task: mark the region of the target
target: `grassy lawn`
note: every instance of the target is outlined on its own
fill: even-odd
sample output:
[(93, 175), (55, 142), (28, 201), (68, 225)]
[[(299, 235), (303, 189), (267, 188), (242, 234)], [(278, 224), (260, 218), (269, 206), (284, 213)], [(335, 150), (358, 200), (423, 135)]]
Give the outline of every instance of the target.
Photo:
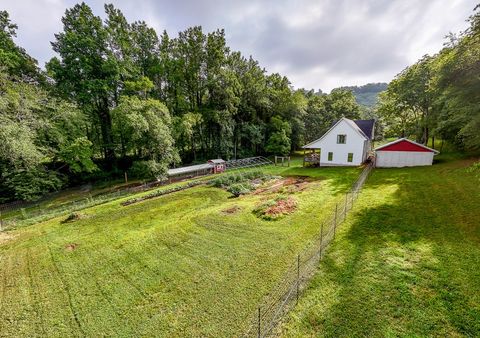
[(364, 336), (387, 337), (399, 336), (412, 337), (439, 336), (480, 336), (480, 194), (478, 178), (465, 170), (473, 161), (456, 158), (451, 154), (439, 155), (438, 163), (431, 167), (423, 167), (399, 169), (375, 169), (368, 181), (363, 192), (330, 248), (310, 286), (305, 292), (299, 304), (290, 314), (282, 326), (283, 337), (360, 337)]
[[(65, 216), (0, 234), (0, 336), (211, 336), (238, 336), (264, 295), (273, 287), (295, 256), (317, 232), (322, 218), (330, 214), (333, 205), (354, 182), (359, 173), (358, 168), (301, 168), (297, 159), (290, 168), (280, 167), (264, 169), (268, 172), (285, 175), (307, 175), (315, 178), (304, 190), (291, 193), (298, 202), (298, 209), (292, 214), (278, 221), (266, 221), (258, 218), (251, 212), (262, 199), (273, 198), (276, 194), (251, 194), (233, 198), (223, 189), (201, 186), (123, 207), (118, 200), (82, 210), (83, 218), (71, 223), (61, 223)], [(236, 212), (226, 213), (227, 208)]]

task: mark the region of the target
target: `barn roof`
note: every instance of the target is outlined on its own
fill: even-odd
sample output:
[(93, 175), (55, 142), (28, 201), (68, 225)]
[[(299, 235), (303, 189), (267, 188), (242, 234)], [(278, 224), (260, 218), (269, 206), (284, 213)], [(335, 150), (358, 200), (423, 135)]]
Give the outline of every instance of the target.
[[(403, 142), (407, 142), (415, 146), (416, 147), (420, 147), (428, 151), (436, 153), (434, 154), (439, 154), (439, 151), (436, 150), (428, 147), (419, 143), (413, 141), (406, 138), (400, 138), (398, 139), (393, 141), (376, 148), (375, 151), (377, 151), (388, 148), (396, 144)], [(397, 151), (401, 151), (403, 150), (399, 150)]]

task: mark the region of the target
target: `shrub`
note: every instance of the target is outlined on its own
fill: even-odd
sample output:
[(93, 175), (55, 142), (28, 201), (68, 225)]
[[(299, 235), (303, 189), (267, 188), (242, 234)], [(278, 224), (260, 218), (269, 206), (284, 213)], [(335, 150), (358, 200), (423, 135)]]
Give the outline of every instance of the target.
[(244, 182), (246, 183), (237, 183), (230, 185), (227, 189), (227, 191), (231, 193), (236, 197), (238, 197), (243, 194), (246, 194), (253, 190), (254, 188), (252, 184), (248, 182)]
[(225, 189), (230, 192), (237, 197), (241, 195), (241, 194), (245, 194), (251, 191), (255, 188), (250, 181), (257, 180), (265, 181), (272, 178), (272, 176), (264, 174), (261, 170), (251, 170), (253, 171), (240, 172), (225, 174), (210, 180), (208, 184), (212, 186)]

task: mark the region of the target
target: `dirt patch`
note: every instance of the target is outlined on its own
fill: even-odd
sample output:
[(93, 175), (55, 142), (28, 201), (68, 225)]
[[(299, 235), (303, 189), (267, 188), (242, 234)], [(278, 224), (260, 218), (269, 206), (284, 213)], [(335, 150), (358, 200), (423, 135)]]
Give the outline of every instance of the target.
[(65, 245), (65, 250), (70, 251), (74, 251), (78, 246), (79, 245), (75, 243), (72, 243)]
[(221, 212), (224, 214), (234, 214), (240, 211), (242, 209), (238, 206), (233, 206), (231, 207), (226, 209)]
[(291, 197), (287, 197), (289, 198), (277, 200), (275, 204), (269, 207), (265, 210), (265, 215), (271, 216), (272, 217), (276, 217), (280, 215), (283, 215), (290, 214), (295, 211), (297, 206), (297, 202)]
[(285, 197), (284, 195), (273, 200), (264, 201), (255, 208), (252, 212), (258, 217), (267, 220), (276, 220), (293, 213), (297, 208), (298, 204), (295, 198), (291, 196)]
[(17, 236), (10, 234), (6, 232), (0, 232), (0, 245), (12, 240)]
[(299, 192), (305, 190), (309, 184), (313, 181), (311, 177), (305, 176), (293, 176), (274, 180), (275, 181), (268, 182), (268, 186), (262, 186), (258, 188), (254, 191), (254, 194), (273, 193), (283, 192), (290, 193)]

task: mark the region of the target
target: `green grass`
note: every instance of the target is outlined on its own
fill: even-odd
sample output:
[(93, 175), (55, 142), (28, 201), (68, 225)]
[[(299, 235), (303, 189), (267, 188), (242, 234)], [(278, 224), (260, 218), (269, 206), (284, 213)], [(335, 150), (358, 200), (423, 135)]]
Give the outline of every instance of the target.
[[(296, 159), (291, 167), (273, 167), (263, 169), (271, 174), (312, 176), (317, 179), (303, 191), (294, 194), (298, 202), (298, 211), (278, 221), (263, 221), (251, 212), (262, 199), (274, 196), (248, 194), (235, 199), (225, 190), (206, 186), (201, 186), (123, 207), (119, 204), (131, 196), (82, 210), (81, 220), (62, 224), (65, 215), (45, 222), (0, 233), (0, 336), (166, 336), (237, 336), (243, 331), (255, 308), (277, 282), (296, 255), (316, 233), (322, 218), (329, 215), (334, 204), (352, 184), (360, 170), (356, 168), (300, 168)], [(231, 214), (224, 212), (232, 207), (238, 212)]]
[(328, 250), (319, 270), (297, 306), (284, 321), (282, 332), (284, 337), (377, 337), (480, 336), (480, 196), (478, 179), (466, 170), (473, 160), (461, 159), (459, 155), (447, 153), (439, 156), (434, 166), (399, 169), (378, 169), (374, 170), (354, 208), (341, 228), (338, 236)]

